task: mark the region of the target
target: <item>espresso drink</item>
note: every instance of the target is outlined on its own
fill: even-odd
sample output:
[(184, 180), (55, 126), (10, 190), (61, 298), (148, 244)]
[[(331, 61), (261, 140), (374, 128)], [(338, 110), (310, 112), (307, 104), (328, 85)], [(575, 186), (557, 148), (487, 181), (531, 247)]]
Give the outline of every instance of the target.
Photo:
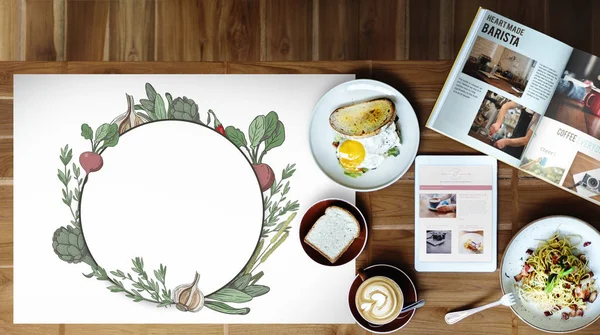
[(437, 207), (441, 201), (439, 198), (435, 197), (431, 198), (430, 197), (429, 203), (431, 208), (437, 208)]
[(373, 324), (380, 325), (386, 324), (397, 318), (401, 311), (403, 306), (403, 295), (401, 289), (395, 281), (383, 276), (376, 276), (367, 279), (358, 288), (356, 293), (355, 300), (356, 307), (361, 316), (367, 321)]

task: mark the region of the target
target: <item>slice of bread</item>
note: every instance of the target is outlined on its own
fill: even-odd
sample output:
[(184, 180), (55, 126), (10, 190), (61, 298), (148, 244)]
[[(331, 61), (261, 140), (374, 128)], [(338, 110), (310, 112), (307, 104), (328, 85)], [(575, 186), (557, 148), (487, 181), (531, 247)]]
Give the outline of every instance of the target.
[(390, 99), (384, 98), (381, 98), (338, 108), (330, 115), (329, 121), (332, 128), (340, 134), (355, 138), (363, 138), (376, 135), (387, 125), (395, 121), (396, 112), (394, 103)]
[(330, 206), (325, 210), (325, 214), (318, 219), (312, 227), (304, 239), (305, 242), (325, 257), (332, 263), (335, 263), (360, 234), (360, 225), (358, 221), (349, 211), (337, 206)]

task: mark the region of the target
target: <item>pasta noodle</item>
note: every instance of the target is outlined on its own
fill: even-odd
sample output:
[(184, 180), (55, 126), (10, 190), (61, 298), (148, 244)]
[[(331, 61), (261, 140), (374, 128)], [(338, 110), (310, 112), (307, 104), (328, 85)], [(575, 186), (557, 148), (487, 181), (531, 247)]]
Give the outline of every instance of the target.
[(589, 269), (586, 257), (583, 253), (578, 253), (574, 247), (581, 242), (581, 236), (573, 235), (562, 237), (556, 232), (552, 237), (542, 243), (535, 251), (527, 250), (530, 255), (526, 260), (521, 273), (515, 276), (515, 280), (522, 283), (516, 286), (520, 295), (525, 301), (533, 302), (542, 309), (546, 317), (564, 308), (569, 308), (569, 312), (563, 312), (562, 318), (567, 319), (574, 316), (582, 316), (588, 302), (593, 302), (597, 295), (597, 289), (594, 284), (593, 273)]

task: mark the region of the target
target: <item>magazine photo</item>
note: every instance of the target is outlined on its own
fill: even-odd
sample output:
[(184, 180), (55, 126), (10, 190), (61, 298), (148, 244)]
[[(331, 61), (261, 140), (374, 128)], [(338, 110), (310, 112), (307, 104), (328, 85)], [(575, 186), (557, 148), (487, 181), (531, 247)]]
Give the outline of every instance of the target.
[[(480, 9), (470, 29), (430, 116), (427, 127), (535, 177), (600, 206), (600, 58), (576, 49), (546, 35), (488, 10)], [(424, 215), (433, 215), (424, 211)]]

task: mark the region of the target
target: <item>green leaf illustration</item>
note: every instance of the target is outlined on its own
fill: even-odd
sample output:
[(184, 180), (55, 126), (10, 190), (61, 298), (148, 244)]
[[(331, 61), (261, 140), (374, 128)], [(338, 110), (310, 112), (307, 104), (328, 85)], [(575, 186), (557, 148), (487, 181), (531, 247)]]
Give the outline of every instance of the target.
[(106, 123), (104, 123), (97, 128), (96, 133), (95, 142), (98, 143), (103, 140), (107, 135), (109, 131), (110, 125)]
[(263, 137), (262, 140), (264, 140), (270, 137), (277, 127), (278, 121), (278, 116), (276, 112), (272, 111), (266, 115), (264, 123), (265, 132)]
[(81, 125), (81, 135), (87, 140), (91, 140), (93, 137), (93, 131), (89, 125), (85, 123)]
[(265, 147), (264, 151), (266, 152), (283, 144), (285, 139), (285, 128), (282, 122), (278, 120), (276, 129), (275, 129), (270, 137), (265, 140)]
[(165, 107), (164, 101), (160, 94), (155, 94), (154, 106), (155, 106), (154, 112), (158, 120), (159, 119), (166, 119), (167, 117), (167, 113)]
[(147, 96), (149, 101), (154, 101), (157, 95), (156, 91), (150, 83), (146, 83), (145, 88)]
[(238, 278), (234, 281), (232, 283), (230, 286), (231, 287), (238, 290), (242, 290), (243, 291), (248, 285), (251, 279), (251, 275), (250, 274), (246, 274)]
[(225, 128), (226, 136), (235, 146), (239, 148), (247, 145), (247, 142), (244, 133), (239, 129), (232, 126), (229, 126)]
[(241, 303), (250, 301), (253, 298), (245, 292), (239, 290), (225, 287), (218, 291), (207, 296), (207, 298), (214, 300), (226, 302)]
[(265, 118), (263, 115), (259, 115), (252, 121), (249, 127), (249, 137), (251, 145), (253, 148), (259, 145), (262, 139), (265, 134)]
[(270, 288), (266, 286), (262, 285), (250, 285), (244, 289), (244, 292), (253, 297), (257, 297), (265, 294), (269, 292)]
[(250, 282), (250, 285), (253, 285), (260, 279), (264, 276), (264, 272), (262, 271), (260, 271), (260, 272), (253, 276)]
[(205, 304), (206, 307), (218, 312), (228, 314), (245, 315), (249, 313), (250, 312), (250, 308), (235, 308), (228, 305), (224, 303), (212, 301), (206, 301)]

